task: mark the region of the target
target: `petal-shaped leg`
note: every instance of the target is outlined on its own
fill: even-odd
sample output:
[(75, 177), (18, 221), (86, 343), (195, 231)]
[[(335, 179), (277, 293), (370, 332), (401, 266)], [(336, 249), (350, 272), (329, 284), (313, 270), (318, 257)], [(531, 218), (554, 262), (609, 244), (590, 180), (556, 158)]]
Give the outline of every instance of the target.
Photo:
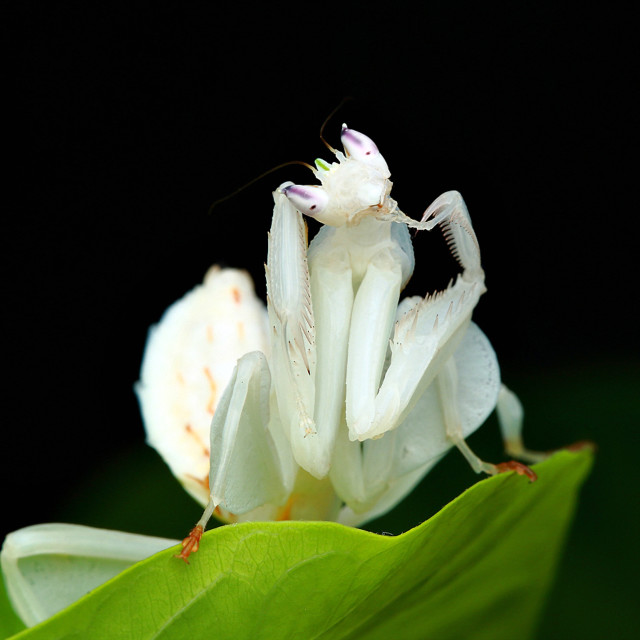
[(0, 557), (8, 594), (16, 611), (26, 625), (33, 626), (65, 608), (136, 562), (177, 544), (178, 540), (173, 540), (100, 529), (77, 525), (55, 523), (30, 526), (9, 534), (5, 539)]
[(427, 389), (411, 412), (397, 430), (397, 437), (392, 476), (401, 477), (433, 459), (439, 459), (453, 444), (447, 433), (447, 411), (454, 414), (462, 438), (466, 438), (481, 426), (495, 408), (500, 385), (500, 371), (495, 353), (488, 339), (475, 323), (471, 323), (460, 344), (447, 366), (454, 367), (456, 372), (455, 394), (450, 395), (446, 409), (441, 396), (439, 376)]
[(533, 483), (537, 478), (536, 473), (521, 463), (512, 461), (496, 464), (488, 463), (480, 459), (469, 447), (464, 438), (459, 412), (459, 408), (454, 400), (457, 394), (458, 378), (458, 372), (456, 363), (452, 358), (442, 368), (436, 380), (444, 416), (447, 436), (466, 458), (473, 470), (477, 473), (486, 473), (492, 475), (508, 471), (514, 471), (521, 475), (527, 476)]
[(235, 514), (242, 514), (267, 503), (283, 503), (289, 495), (284, 480), (279, 455), (269, 430), (271, 377), (265, 356), (259, 352), (251, 352), (239, 360), (233, 376), (221, 399), (212, 423), (211, 442), (210, 501), (214, 508), (218, 505)]
[(492, 475), (497, 473), (496, 466), (481, 460), (470, 448), (465, 441), (457, 405), (455, 401), (458, 391), (458, 375), (457, 366), (454, 360), (448, 360), (441, 369), (436, 381), (444, 417), (447, 438), (460, 450), (476, 473), (484, 472)]
[(278, 451), (270, 427), (270, 399), (271, 379), (265, 355), (259, 352), (251, 352), (239, 360), (231, 380), (220, 401), (211, 426), (211, 463), (209, 483), (210, 489), (209, 499), (202, 516), (190, 533), (182, 542), (183, 548), (178, 556), (187, 562), (190, 554), (196, 552), (207, 523), (216, 509), (220, 507), (227, 519), (258, 510), (268, 516), (274, 514), (271, 505), (284, 504), (291, 489), (292, 475), (288, 470), (287, 453)]
[(522, 429), (524, 414), (523, 407), (515, 393), (514, 393), (504, 385), (502, 385), (498, 398), (496, 409), (505, 447), (505, 452), (509, 455), (527, 462), (532, 463), (539, 462), (549, 457), (550, 453), (529, 450), (524, 445), (522, 435)]

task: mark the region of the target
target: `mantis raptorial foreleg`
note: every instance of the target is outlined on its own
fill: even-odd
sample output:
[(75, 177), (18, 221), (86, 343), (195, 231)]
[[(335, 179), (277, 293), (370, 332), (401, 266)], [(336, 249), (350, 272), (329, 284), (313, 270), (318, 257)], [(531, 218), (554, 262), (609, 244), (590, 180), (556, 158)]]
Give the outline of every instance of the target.
[[(399, 425), (437, 374), (443, 363), (452, 355), (467, 329), (473, 309), (484, 290), (484, 274), (481, 267), (479, 247), (464, 203), (458, 192), (447, 192), (438, 198), (427, 210), (420, 224), (426, 229), (438, 224), (442, 227), (452, 252), (463, 268), (463, 272), (447, 290), (415, 304), (396, 325), (392, 340), (392, 355), (390, 365), (378, 390), (353, 386), (360, 394), (356, 401), (349, 402), (350, 390), (347, 382), (347, 421), (351, 437), (363, 440), (379, 436)], [(352, 332), (357, 335), (367, 331), (365, 317), (357, 318), (355, 312), (352, 321)], [(349, 362), (354, 357), (362, 358), (366, 347), (350, 341)], [(379, 287), (378, 304), (384, 291), (384, 280), (380, 277), (380, 284), (372, 283), (371, 290), (375, 292)], [(370, 335), (367, 344), (373, 344)], [(379, 369), (372, 372), (379, 376)]]
[(380, 215), (380, 219), (388, 219), (403, 223), (409, 227), (418, 230), (430, 230), (439, 225), (442, 229), (453, 255), (462, 267), (464, 272), (459, 276), (469, 282), (484, 281), (484, 274), (481, 265), (479, 244), (472, 226), (468, 210), (460, 193), (456, 191), (449, 191), (440, 195), (425, 211), (419, 222), (407, 216), (396, 207), (391, 212)]
[(395, 318), (402, 279), (402, 271), (392, 258), (389, 251), (384, 251), (373, 258), (369, 264), (355, 299), (352, 313), (349, 342), (346, 382), (346, 409), (347, 423), (352, 433), (359, 435), (368, 432), (374, 419), (376, 407), (375, 403), (388, 346), (388, 340)]
[(310, 252), (309, 259), (311, 286), (316, 324), (316, 345), (315, 398), (314, 419), (317, 435), (309, 436), (315, 443), (317, 450), (314, 460), (314, 470), (318, 476), (328, 474), (336, 436), (344, 408), (345, 394), (345, 379), (347, 363), (347, 348), (352, 307), (354, 298), (351, 269), (347, 253), (343, 248), (339, 247), (328, 254), (323, 254), (322, 259), (314, 260), (314, 254)]
[(301, 213), (294, 208), (282, 191), (278, 190), (274, 194), (275, 206), (269, 240), (266, 270), (269, 320), (271, 325), (272, 365), (274, 387), (283, 421), (283, 427), (290, 441), (294, 456), (302, 466), (315, 475), (321, 475), (322, 468), (329, 465), (324, 461), (318, 459), (316, 445), (307, 437), (316, 434), (316, 428), (313, 418), (315, 387), (315, 331), (308, 270), (306, 230)]
[(484, 273), (481, 266), (481, 257), (478, 241), (472, 226), (467, 207), (458, 191), (450, 191), (442, 194), (429, 206), (423, 215), (422, 221), (426, 221), (431, 225), (440, 225), (453, 255), (464, 270), (460, 277), (469, 282), (480, 282), (484, 292)]

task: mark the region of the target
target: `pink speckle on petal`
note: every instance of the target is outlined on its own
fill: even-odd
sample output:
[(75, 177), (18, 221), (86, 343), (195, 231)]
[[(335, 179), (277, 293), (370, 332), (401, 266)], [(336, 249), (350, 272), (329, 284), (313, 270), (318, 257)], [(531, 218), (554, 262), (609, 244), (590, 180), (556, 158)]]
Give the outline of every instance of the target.
[(215, 408), (216, 401), (217, 397), (217, 386), (211, 372), (208, 367), (204, 367), (204, 372), (209, 384), (210, 388), (210, 396), (209, 401), (207, 405), (207, 412), (213, 415)]
[(204, 443), (198, 434), (193, 429), (190, 424), (185, 424), (185, 430), (189, 435), (195, 439), (202, 448), (204, 454), (208, 459), (210, 456), (210, 451), (208, 447)]

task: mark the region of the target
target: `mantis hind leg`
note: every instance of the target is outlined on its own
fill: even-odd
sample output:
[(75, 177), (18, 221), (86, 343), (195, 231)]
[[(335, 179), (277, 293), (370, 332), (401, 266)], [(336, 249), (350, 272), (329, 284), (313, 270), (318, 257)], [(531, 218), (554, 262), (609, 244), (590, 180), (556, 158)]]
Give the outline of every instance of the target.
[(512, 461), (495, 464), (487, 462), (478, 457), (465, 441), (457, 406), (457, 390), (458, 378), (457, 367), (454, 359), (450, 358), (443, 366), (436, 379), (437, 386), (443, 413), (447, 438), (455, 445), (464, 456), (472, 468), (477, 473), (485, 473), (492, 475), (513, 470), (520, 475), (524, 475), (534, 482), (537, 478), (536, 474), (528, 467), (520, 462)]
[[(560, 449), (556, 449), (544, 452), (531, 450), (524, 446), (522, 435), (522, 430), (524, 410), (517, 396), (503, 384), (498, 396), (496, 409), (505, 445), (505, 452), (509, 455), (529, 463), (541, 462)], [(592, 441), (582, 440), (561, 448), (570, 451), (578, 451), (585, 448), (594, 450), (596, 446)]]
[(527, 462), (533, 463), (542, 461), (549, 457), (550, 453), (529, 450), (524, 445), (522, 434), (522, 430), (524, 413), (523, 407), (515, 393), (502, 384), (498, 397), (496, 408), (498, 418), (504, 442), (505, 452), (509, 455)]

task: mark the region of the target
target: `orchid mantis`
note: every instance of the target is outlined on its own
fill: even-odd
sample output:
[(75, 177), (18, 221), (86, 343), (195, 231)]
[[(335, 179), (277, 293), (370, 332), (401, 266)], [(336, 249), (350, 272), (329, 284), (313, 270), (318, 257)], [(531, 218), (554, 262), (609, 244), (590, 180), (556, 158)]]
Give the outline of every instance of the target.
[[(496, 473), (513, 470), (535, 480), (532, 470), (518, 462), (491, 464), (477, 458), (464, 439), (482, 424), (502, 397), (500, 419), (509, 440), (519, 442), (521, 418), (515, 397), (500, 385), (499, 368), (490, 342), (471, 320), (472, 311), (485, 289), (479, 246), (465, 205), (458, 191), (440, 195), (418, 222), (402, 213), (391, 196), (390, 169), (371, 139), (344, 126), (341, 131), (345, 153), (335, 151), (337, 162), (316, 161), (315, 173), (322, 186), (300, 186), (286, 181), (274, 193), (274, 213), (269, 237), (266, 270), (268, 298), (268, 350), (252, 351), (241, 356), (211, 421), (209, 490), (203, 516), (184, 543), (183, 559), (196, 549), (206, 523), (214, 512), (224, 520), (281, 519), (330, 519), (356, 526), (388, 510), (403, 498), (452, 445), (459, 448), (476, 472)], [(441, 227), (463, 272), (444, 292), (399, 301), (400, 293), (414, 270), (414, 255), (408, 228), (429, 230)], [(303, 213), (324, 224), (308, 248)], [(139, 392), (143, 409), (155, 400), (143, 374)], [(153, 439), (154, 425), (147, 421), (148, 432)], [(518, 452), (526, 459), (528, 453), (521, 447)]]
[[(198, 547), (205, 526), (212, 514), (229, 523), (256, 520), (333, 520), (353, 527), (379, 516), (401, 501), (451, 447), (458, 447), (475, 471), (491, 474), (512, 470), (535, 481), (535, 474), (521, 462), (487, 463), (476, 456), (465, 441), (496, 407), (508, 454), (533, 463), (546, 455), (525, 450), (521, 435), (523, 410), (516, 396), (501, 384), (498, 363), (490, 342), (470, 318), (485, 289), (478, 242), (461, 194), (452, 190), (435, 199), (418, 222), (403, 213), (392, 198), (389, 167), (371, 139), (342, 125), (344, 153), (334, 150), (337, 162), (316, 161), (315, 175), (322, 185), (302, 186), (285, 181), (275, 192), (266, 268), (268, 308), (256, 297), (249, 277), (242, 271), (212, 267), (202, 284), (172, 306), (149, 335), (137, 391), (148, 438), (186, 489), (206, 510), (185, 541), (179, 557), (186, 560)], [(2, 566), (13, 602), (27, 624), (35, 624), (133, 562), (177, 542), (59, 524), (24, 529), (8, 537), (2, 550)], [(408, 228), (429, 231), (437, 227), (444, 232), (462, 273), (442, 292), (400, 300), (401, 292), (414, 271), (414, 253)], [(35, 584), (44, 573), (56, 579), (60, 555), (77, 555), (72, 588), (62, 592)], [(304, 215), (324, 224), (308, 247)]]

